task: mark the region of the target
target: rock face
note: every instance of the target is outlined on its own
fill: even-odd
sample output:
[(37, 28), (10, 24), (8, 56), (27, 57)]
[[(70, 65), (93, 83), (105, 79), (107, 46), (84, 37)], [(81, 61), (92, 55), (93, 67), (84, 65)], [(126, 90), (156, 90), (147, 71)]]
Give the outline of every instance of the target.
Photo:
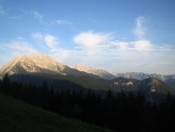
[(73, 67), (71, 67), (77, 70), (92, 74), (99, 76), (105, 79), (113, 79), (116, 77), (114, 75), (102, 69), (97, 69), (89, 67), (82, 65), (78, 64), (76, 65)]
[(1, 68), (0, 72), (3, 73), (15, 74), (16, 73), (33, 72), (41, 72), (43, 70), (48, 70), (62, 73), (66, 66), (63, 65), (55, 61), (49, 57), (45, 55), (39, 54), (31, 54), (29, 55), (19, 56), (15, 58), (15, 59), (11, 61), (3, 67)]
[(141, 81), (140, 89), (144, 91), (146, 91), (152, 93), (165, 93), (163, 94), (170, 92), (172, 92), (172, 90), (166, 85), (161, 81), (155, 78), (150, 77), (150, 78), (145, 79)]

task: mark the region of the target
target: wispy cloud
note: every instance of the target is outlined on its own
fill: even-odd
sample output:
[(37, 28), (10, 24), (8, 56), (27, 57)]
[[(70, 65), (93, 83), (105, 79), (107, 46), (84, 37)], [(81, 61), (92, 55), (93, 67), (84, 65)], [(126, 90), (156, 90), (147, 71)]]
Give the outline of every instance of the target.
[(34, 32), (36, 33), (32, 33), (32, 38), (37, 41), (41, 41), (39, 42), (43, 44), (46, 46), (47, 46), (47, 47), (50, 51), (54, 51), (58, 49), (59, 42), (57, 37), (53, 35), (49, 34), (43, 34), (39, 32)]
[(0, 43), (0, 59), (1, 57), (3, 61), (0, 64), (5, 63), (11, 59), (12, 59), (12, 57), (23, 54), (26, 54), (38, 52), (38, 51), (31, 46), (31, 44), (30, 44), (22, 38), (18, 38), (9, 42), (4, 43)]
[(21, 15), (17, 15), (15, 16), (11, 16), (9, 17), (10, 19), (19, 20), (23, 18), (23, 16)]
[(63, 25), (73, 25), (73, 23), (67, 20), (61, 19), (59, 19), (54, 21), (50, 24)]
[(144, 35), (145, 35), (146, 29), (143, 24), (144, 22), (144, 17), (143, 16), (139, 16), (135, 21), (135, 25), (134, 32), (137, 38), (139, 39), (143, 39)]
[(39, 21), (40, 22), (42, 22), (43, 17), (42, 14), (41, 15), (38, 11), (34, 10), (29, 10), (31, 11), (27, 10), (21, 10), (24, 14), (33, 18)]
[(49, 48), (53, 51), (55, 51), (56, 50), (59, 43), (57, 38), (55, 36), (48, 34), (45, 36), (44, 35), (44, 40), (46, 44), (48, 47)]
[(32, 38), (35, 39), (42, 40), (44, 36), (39, 32), (34, 32), (36, 33), (32, 33)]
[(35, 18), (40, 20), (44, 17), (37, 11), (29, 11), (28, 13), (34, 17)]
[(151, 45), (151, 42), (147, 40), (141, 40), (133, 42), (134, 48), (139, 51), (142, 52), (152, 50), (154, 48), (153, 45), (152, 43)]
[(36, 52), (37, 50), (31, 47), (30, 44), (26, 43), (28, 42), (23, 41), (15, 40), (17, 41), (12, 41), (10, 44), (6, 45), (7, 48), (12, 51), (15, 51), (16, 53), (23, 54)]

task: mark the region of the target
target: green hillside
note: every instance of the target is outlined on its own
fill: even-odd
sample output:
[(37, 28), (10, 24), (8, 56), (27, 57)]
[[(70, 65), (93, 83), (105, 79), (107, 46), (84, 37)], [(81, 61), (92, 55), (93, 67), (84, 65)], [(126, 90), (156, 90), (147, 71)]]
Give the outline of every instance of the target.
[(70, 119), (65, 118), (56, 114), (49, 112), (37, 107), (35, 107), (15, 99), (8, 96), (5, 96), (0, 93), (0, 132), (110, 132), (112, 131), (108, 130), (102, 128), (87, 124), (81, 122), (76, 120)]

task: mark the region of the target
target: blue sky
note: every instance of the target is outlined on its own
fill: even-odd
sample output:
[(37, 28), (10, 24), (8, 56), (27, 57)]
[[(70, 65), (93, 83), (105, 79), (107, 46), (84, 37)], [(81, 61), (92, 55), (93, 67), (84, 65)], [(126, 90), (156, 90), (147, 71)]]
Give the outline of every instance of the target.
[(71, 66), (77, 64), (81, 64), (97, 68), (109, 70), (111, 72), (139, 72), (165, 74), (175, 74), (175, 7), (175, 0), (0, 0), (0, 67), (6, 63), (11, 59), (18, 55), (28, 54), (37, 52), (49, 55), (61, 63)]

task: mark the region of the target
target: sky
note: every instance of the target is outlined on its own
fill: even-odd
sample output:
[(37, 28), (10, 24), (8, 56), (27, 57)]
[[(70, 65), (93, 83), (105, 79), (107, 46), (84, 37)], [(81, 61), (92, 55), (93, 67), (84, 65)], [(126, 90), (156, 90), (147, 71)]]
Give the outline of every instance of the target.
[(59, 62), (69, 66), (80, 64), (100, 69), (104, 69), (113, 72), (135, 72), (154, 73), (166, 75), (169, 74), (175, 74), (175, 0), (0, 0), (0, 65), (1, 67), (16, 56), (33, 53), (39, 53), (46, 54), (57, 60)]

